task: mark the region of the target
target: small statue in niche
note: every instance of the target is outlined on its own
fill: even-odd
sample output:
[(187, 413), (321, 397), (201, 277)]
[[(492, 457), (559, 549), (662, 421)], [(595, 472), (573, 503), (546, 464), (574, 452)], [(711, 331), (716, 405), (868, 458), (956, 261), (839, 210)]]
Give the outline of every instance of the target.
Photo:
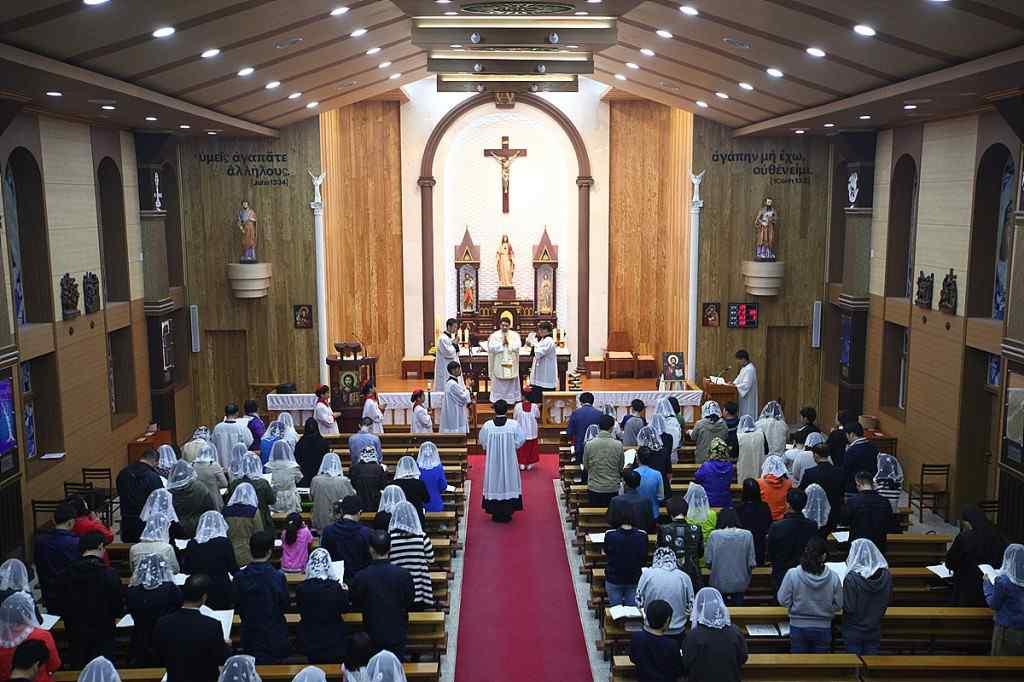
[(957, 311), (958, 297), (956, 276), (952, 267), (948, 274), (944, 277), (940, 293), (939, 304), (938, 303), (939, 310), (948, 314), (955, 315)]
[(100, 307), (100, 291), (99, 278), (95, 273), (87, 272), (83, 277), (83, 292), (85, 313), (88, 315), (99, 311)]
[(79, 292), (77, 280), (67, 273), (65, 273), (60, 280), (60, 284), (62, 311), (62, 316), (64, 320), (72, 319), (80, 315), (79, 304)]
[(923, 271), (919, 271), (919, 275), (917, 279), (917, 293), (915, 299), (915, 305), (928, 309), (932, 308), (934, 283), (934, 274), (925, 275)]
[(242, 238), (241, 243), (243, 251), (240, 261), (242, 263), (256, 263), (257, 231), (257, 216), (247, 200), (242, 200), (241, 205), (241, 209), (238, 215), (238, 226), (242, 234)]
[(778, 215), (773, 205), (772, 197), (766, 197), (762, 206), (754, 221), (756, 242), (755, 251), (755, 262), (773, 262), (777, 260), (776, 253), (777, 225)]
[(856, 201), (859, 194), (859, 174), (855, 171), (848, 176), (848, 196), (850, 203), (850, 208), (856, 207)]

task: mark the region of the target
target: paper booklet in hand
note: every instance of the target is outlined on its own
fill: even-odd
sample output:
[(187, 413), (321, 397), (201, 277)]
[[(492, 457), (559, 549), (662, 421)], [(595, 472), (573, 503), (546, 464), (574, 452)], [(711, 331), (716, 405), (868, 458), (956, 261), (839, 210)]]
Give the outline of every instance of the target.
[(1002, 575), (1001, 571), (988, 564), (980, 564), (978, 567), (988, 581), (994, 585), (996, 578)]
[(333, 561), (331, 562), (333, 574), (336, 575), (339, 582), (344, 582), (345, 566), (345, 561)]

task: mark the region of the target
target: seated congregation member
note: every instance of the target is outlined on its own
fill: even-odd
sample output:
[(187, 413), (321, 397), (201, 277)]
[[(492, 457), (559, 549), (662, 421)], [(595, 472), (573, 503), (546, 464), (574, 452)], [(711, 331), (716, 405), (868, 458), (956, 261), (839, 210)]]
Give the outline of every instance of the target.
[(353, 464), (357, 462), (367, 447), (373, 447), (377, 455), (377, 461), (383, 461), (383, 452), (380, 437), (376, 434), (372, 432), (373, 422), (370, 418), (362, 418), (360, 421), (360, 427), (358, 432), (354, 433), (350, 436), (348, 441), (350, 453)]
[(14, 680), (21, 679), (36, 682), (48, 682), (62, 664), (55, 642), (50, 632), (41, 628), (37, 615), (37, 608), (30, 594), (23, 592), (16, 592), (0, 602), (0, 680)]
[(376, 515), (373, 524), (373, 529), (387, 531), (390, 526), (391, 515), (398, 503), (406, 501), (405, 492), (398, 485), (388, 485), (381, 493)]
[(223, 506), (223, 499), (220, 491), (228, 487), (228, 481), (226, 473), (218, 462), (215, 448), (210, 444), (204, 442), (196, 455), (193, 465), (198, 481), (208, 492), (215, 506), (214, 510), (219, 511)]
[(686, 514), (686, 521), (700, 527), (705, 545), (711, 532), (717, 527), (717, 512), (711, 508), (710, 502), (707, 493), (699, 483), (691, 482), (688, 486), (685, 497), (688, 507)]
[(300, 468), (303, 476), (298, 485), (309, 488), (312, 480), (317, 474), (321, 467), (323, 458), (330, 452), (330, 444), (322, 435), (316, 419), (311, 417), (305, 421), (303, 434), (294, 448), (294, 457)]
[(391, 542), (389, 534), (383, 531), (373, 531), (370, 538), (371, 564), (354, 576), (351, 582), (351, 596), (354, 606), (363, 612), (366, 633), (370, 635), (375, 650), (387, 649), (401, 658), (405, 656), (408, 625), (408, 613), (414, 609), (416, 592), (412, 576), (406, 569), (391, 563), (389, 559)]
[(335, 663), (345, 658), (348, 652), (348, 629), (341, 614), (348, 609), (349, 596), (332, 567), (332, 558), (327, 550), (320, 548), (313, 551), (305, 568), (305, 580), (296, 587), (295, 595), (298, 611), (301, 617), (298, 634), (302, 652), (311, 663)]
[(877, 471), (878, 448), (864, 437), (864, 431), (862, 425), (857, 421), (852, 421), (844, 425), (844, 430), (848, 443), (846, 450), (843, 456), (843, 466), (846, 484), (846, 491), (848, 496), (857, 493), (856, 477), (859, 472), (866, 471), (873, 477)]
[(155, 468), (159, 457), (155, 450), (147, 449), (139, 460), (126, 466), (117, 476), (116, 485), (121, 515), (121, 538), (123, 542), (132, 543), (138, 540), (144, 524), (140, 519), (140, 513), (150, 494), (155, 490), (163, 488), (163, 483)]
[(513, 409), (513, 419), (519, 426), (523, 433), (525, 443), (517, 449), (517, 459), (519, 463), (520, 470), (532, 470), (539, 460), (539, 454), (540, 450), (538, 422), (542, 392), (538, 389), (532, 388), (523, 393), (523, 400), (516, 403)]
[(847, 652), (860, 655), (875, 655), (879, 653), (881, 636), (880, 627), (892, 595), (892, 579), (886, 559), (874, 544), (869, 539), (856, 539), (851, 544), (846, 562), (848, 571), (843, 581), (843, 608), (842, 629)]
[(778, 602), (789, 610), (791, 653), (828, 653), (831, 648), (832, 636), (831, 627), (834, 616), (843, 605), (843, 585), (838, 575), (826, 566), (827, 546), (823, 538), (816, 536), (808, 541), (802, 554), (799, 565), (787, 571), (777, 594)]
[[(683, 441), (682, 436), (683, 432), (679, 421), (676, 417), (678, 400), (674, 406), (670, 397), (664, 397), (657, 400), (655, 410), (655, 417), (660, 417), (659, 424), (656, 428), (657, 432), (667, 434), (671, 437), (671, 441), (666, 443), (666, 447), (672, 455), (672, 460), (674, 464), (676, 450), (682, 446)], [(653, 416), (651, 425), (655, 426)]]
[(358, 521), (362, 507), (358, 496), (350, 495), (335, 503), (333, 510), (335, 521), (323, 530), (320, 541), (320, 546), (329, 552), (332, 561), (345, 561), (345, 582), (350, 583), (351, 577), (370, 564), (369, 542), (371, 530)]
[(215, 511), (207, 511), (200, 518), (195, 538), (190, 540), (184, 551), (181, 566), (182, 572), (190, 575), (203, 574), (207, 579), (205, 586), (206, 602), (212, 610), (226, 610), (233, 609), (235, 600), (233, 582), (233, 577), (239, 569), (232, 543), (228, 538), (229, 526), (223, 515)]
[(390, 562), (406, 569), (413, 579), (415, 589), (414, 606), (416, 610), (429, 610), (433, 608), (434, 602), (430, 572), (430, 565), (435, 559), (433, 544), (423, 529), (419, 517), (412, 503), (405, 501), (397, 504), (392, 513), (388, 530), (390, 537)]
[(1024, 656), (1024, 545), (1016, 543), (1007, 546), (999, 570), (999, 574), (993, 583), (986, 579), (982, 582), (987, 605), (994, 611), (995, 622), (992, 637), (991, 656)]
[(264, 421), (258, 413), (259, 406), (255, 400), (249, 399), (245, 401), (243, 408), (246, 426), (252, 435), (253, 439), (253, 445), (260, 442), (266, 429), (266, 425)]
[(424, 517), (424, 508), (429, 498), (429, 493), (424, 483), (421, 479), (419, 469), (414, 458), (407, 455), (400, 458), (395, 470), (394, 478), (392, 483), (402, 489), (406, 500), (414, 505), (422, 521)]
[(79, 549), (82, 557), (67, 566), (59, 578), (59, 607), (53, 610), (62, 616), (66, 627), (70, 664), (74, 666), (81, 666), (97, 656), (113, 657), (115, 623), (124, 613), (124, 601), (121, 581), (116, 571), (103, 563), (103, 556), (105, 548), (102, 534), (92, 533), (80, 538)]
[(268, 529), (273, 528), (273, 522), (271, 514), (271, 508), (276, 502), (276, 493), (270, 483), (262, 477), (263, 466), (258, 456), (254, 454), (247, 454), (242, 459), (238, 477), (233, 477), (225, 497), (229, 502), (238, 486), (243, 483), (249, 483), (254, 490), (257, 501), (262, 527)]
[(644, 417), (646, 407), (642, 400), (634, 399), (631, 402), (629, 411), (622, 421), (620, 425), (622, 432), (621, 438), (622, 442), (625, 447), (636, 447), (638, 444), (637, 436), (641, 428), (646, 425), (646, 420)]
[(447, 489), (448, 484), (444, 469), (437, 446), (431, 442), (425, 442), (420, 445), (416, 463), (420, 473), (420, 479), (424, 484), (428, 493), (428, 499), (423, 509), (427, 512), (439, 512), (444, 511), (444, 501), (443, 496)]
[(412, 420), (410, 427), (410, 433), (433, 433), (434, 427), (430, 413), (425, 406), (426, 398), (426, 393), (421, 389), (415, 389), (411, 395), (411, 403), (413, 407)]
[(597, 427), (598, 435), (583, 445), (581, 461), (585, 472), (589, 505), (593, 507), (607, 507), (618, 493), (623, 469), (625, 465), (624, 452), (622, 443), (611, 435), (615, 422), (611, 415), (600, 415)]
[(400, 658), (390, 651), (386, 650), (382, 650), (373, 656), (367, 664), (367, 679), (377, 682), (406, 682), (407, 679)]
[(323, 456), (317, 474), (312, 479), (309, 485), (309, 494), (313, 504), (311, 520), (313, 529), (321, 531), (328, 525), (333, 522), (333, 508), (335, 503), (351, 495), (355, 495), (355, 490), (351, 482), (344, 474), (339, 456), (331, 451)]
[(830, 458), (834, 466), (842, 470), (844, 466), (845, 451), (848, 445), (848, 441), (844, 429), (844, 425), (849, 422), (857, 420), (853, 414), (847, 410), (839, 410), (836, 416), (835, 424), (832, 430), (827, 437), (826, 444), (829, 448)]
[(659, 547), (668, 547), (675, 554), (678, 566), (689, 576), (692, 586), (699, 588), (703, 583), (700, 568), (704, 552), (704, 538), (701, 525), (687, 520), (689, 505), (684, 497), (676, 495), (665, 502), (671, 521), (658, 527), (657, 542)]
[(381, 492), (387, 484), (386, 472), (380, 460), (377, 450), (372, 446), (367, 446), (360, 455), (359, 460), (352, 465), (350, 475), (353, 486), (360, 498), (364, 510), (372, 510), (377, 508), (380, 502)]
[(752, 478), (743, 479), (741, 498), (741, 503), (736, 510), (740, 520), (740, 527), (750, 531), (753, 537), (756, 557), (758, 565), (765, 565), (766, 543), (766, 537), (773, 520), (771, 510), (767, 503), (762, 500), (761, 491), (758, 481)]
[(776, 401), (771, 401), (764, 406), (756, 423), (757, 427), (764, 433), (767, 440), (769, 452), (774, 453), (784, 452), (789, 438), (789, 429), (785, 419), (781, 405)]
[(648, 539), (647, 532), (632, 525), (633, 519), (620, 509), (610, 515), (611, 530), (606, 532), (604, 538), (604, 552), (607, 558), (607, 566), (605, 572), (605, 584), (608, 601), (608, 606), (633, 606), (638, 582), (646, 559)]
[(305, 523), (301, 514), (297, 512), (291, 512), (286, 519), (286, 526), (280, 537), (282, 544), (281, 569), (287, 573), (300, 573), (304, 571), (309, 558), (310, 548), (314, 541), (313, 535)]
[(288, 629), (284, 614), (290, 604), (290, 600), (285, 575), (270, 563), (275, 537), (271, 532), (259, 531), (250, 538), (249, 549), (253, 560), (240, 571), (235, 579), (237, 594), (236, 613), (241, 617), (241, 648), (249, 655), (253, 656), (258, 664), (271, 664), (279, 662), (287, 656), (289, 651)]
[(140, 667), (153, 666), (157, 664), (157, 654), (154, 646), (153, 633), (157, 622), (162, 616), (172, 613), (182, 606), (182, 593), (173, 580), (174, 574), (166, 560), (161, 556), (153, 554), (142, 558), (135, 569), (125, 595), (126, 612), (133, 617), (134, 625), (131, 632), (131, 658), (134, 664)]
[(658, 472), (661, 476), (663, 487), (663, 499), (670, 496), (670, 482), (672, 463), (671, 435), (663, 431), (664, 419), (659, 416), (655, 415), (648, 426), (643, 427), (638, 434), (638, 455), (642, 451), (648, 466)]
[(742, 415), (738, 423), (737, 432), (738, 455), (736, 464), (738, 480), (756, 479), (760, 476), (763, 465), (769, 453), (767, 440), (764, 434), (756, 425), (753, 418), (749, 415)]
[(192, 464), (179, 459), (174, 466), (168, 479), (167, 488), (172, 494), (175, 510), (182, 528), (187, 537), (193, 537), (197, 527), (199, 517), (206, 511), (215, 510), (219, 507), (207, 487), (198, 481), (197, 475)]
[(982, 511), (976, 505), (969, 505), (963, 508), (961, 516), (960, 530), (947, 552), (945, 560), (946, 565), (954, 574), (952, 579), (954, 603), (960, 606), (981, 606), (986, 604), (982, 588), (983, 577), (977, 566), (984, 563), (995, 566), (1002, 560), (1007, 544), (1005, 539)]
[(250, 541), (255, 534), (265, 529), (262, 518), (259, 512), (257, 496), (254, 488), (247, 480), (236, 487), (222, 513), (228, 527), (227, 536), (231, 543), (236, 560), (240, 566), (245, 566), (253, 560), (250, 551)]
[(173, 447), (168, 444), (163, 444), (158, 447), (157, 452), (158, 456), (157, 471), (162, 478), (167, 479), (170, 475), (171, 470), (178, 459), (177, 455)]
[(222, 669), (218, 682), (263, 682), (256, 669), (257, 661), (251, 655), (234, 655), (226, 660)]
[[(812, 406), (805, 406), (799, 411), (802, 421), (801, 426), (792, 433), (792, 441), (799, 445), (804, 445), (808, 436), (813, 433), (820, 433), (821, 431), (816, 423), (817, 417), (817, 410)], [(826, 441), (823, 436), (821, 442)]]
[[(569, 418), (566, 431), (568, 438), (573, 445), (573, 463), (581, 463), (585, 447), (584, 438), (590, 426), (599, 424), (603, 413), (593, 406), (594, 396), (591, 392), (583, 392), (577, 398), (579, 405), (572, 413)], [(613, 426), (606, 429), (610, 434), (614, 426), (614, 417), (612, 417)]]
[(722, 419), (720, 406), (716, 401), (710, 400), (704, 403), (701, 409), (701, 418), (695, 425), (688, 435), (695, 441), (695, 462), (700, 465), (706, 460), (711, 442), (716, 438), (724, 439), (728, 431), (728, 427)]
[(831, 510), (827, 496), (823, 488), (817, 484), (813, 484), (806, 489), (805, 493), (807, 500), (803, 510), (804, 516), (814, 522), (817, 526), (819, 535), (825, 539), (832, 532), (828, 525)]
[(270, 507), (271, 512), (287, 514), (301, 511), (301, 501), (297, 489), (297, 483), (302, 479), (302, 472), (294, 458), (293, 447), (286, 439), (281, 439), (272, 446), (270, 459), (265, 466), (266, 472), (271, 474), (271, 485), (275, 494), (275, 501)]
[(626, 469), (621, 473), (624, 493), (614, 496), (608, 506), (609, 519), (619, 513), (621, 518), (630, 518), (633, 526), (642, 529), (646, 532), (654, 529), (656, 517), (652, 516), (650, 500), (639, 492), (641, 481), (640, 474), (632, 469)]
[(153, 644), (159, 664), (167, 669), (167, 682), (218, 682), (219, 668), (227, 659), (231, 652), (230, 644), (225, 642), (221, 622), (202, 614), (199, 610), (204, 605), (214, 606), (208, 603), (209, 578), (202, 574), (193, 574), (186, 580), (182, 590), (183, 603), (181, 608), (159, 619), (153, 631)]
[(784, 458), (789, 469), (794, 486), (800, 486), (804, 476), (818, 464), (813, 453), (813, 448), (824, 443), (824, 436), (816, 432), (807, 436), (806, 443), (796, 445), (785, 453)]
[(828, 444), (822, 443), (813, 447), (813, 453), (816, 465), (804, 472), (800, 482), (800, 489), (805, 490), (811, 485), (816, 484), (824, 489), (830, 506), (830, 511), (828, 527), (834, 530), (841, 518), (843, 506), (845, 499), (845, 476), (843, 470), (833, 464), (830, 458), (830, 450)]
[(845, 522), (850, 528), (850, 539), (866, 538), (871, 540), (884, 555), (887, 548), (887, 534), (896, 530), (891, 504), (874, 489), (873, 472), (862, 471), (856, 475), (857, 493), (846, 500), (843, 515)]
[(694, 481), (702, 486), (705, 490), (711, 506), (719, 508), (728, 508), (732, 506), (731, 486), (735, 476), (735, 468), (729, 457), (729, 446), (722, 438), (714, 438), (709, 446), (707, 459), (698, 468), (694, 476)]
[(718, 513), (716, 528), (710, 535), (705, 546), (704, 555), (705, 562), (710, 568), (709, 585), (718, 590), (729, 604), (741, 606), (744, 600), (744, 594), (750, 584), (753, 569), (757, 564), (753, 536), (751, 532), (739, 527), (740, 523), (738, 514), (733, 509), (723, 509)]
[(787, 496), (793, 485), (782, 457), (777, 455), (770, 455), (766, 460), (762, 468), (761, 476), (758, 480), (762, 498), (768, 505), (771, 510), (773, 520), (780, 520), (786, 512), (786, 504)]
[(713, 586), (701, 589), (695, 596), (691, 616), (691, 629), (686, 638), (683, 661), (687, 682), (740, 682), (742, 667), (748, 658), (746, 639), (739, 629), (731, 624), (731, 617), (722, 595)]
[(663, 600), (668, 603), (672, 610), (672, 616), (669, 624), (665, 629), (665, 634), (675, 638), (681, 645), (686, 620), (694, 594), (692, 584), (688, 575), (679, 569), (674, 551), (665, 547), (660, 547), (655, 550), (651, 567), (644, 568), (637, 587), (636, 606), (644, 610), (647, 605), (657, 600)]
[(657, 463), (658, 454), (643, 445), (637, 452), (637, 465), (633, 470), (640, 475), (641, 481), (638, 490), (639, 494), (647, 499), (650, 505), (652, 518), (657, 519), (660, 514), (660, 506), (665, 497), (665, 484), (661, 473), (654, 467)]
[(211, 435), (211, 440), (218, 453), (218, 461), (222, 466), (226, 466), (233, 445), (237, 443), (243, 443), (248, 450), (254, 443), (253, 433), (248, 429), (248, 421), (240, 418), (238, 404), (228, 403), (224, 410), (225, 416), (224, 420), (215, 426)]
[(57, 592), (57, 578), (68, 565), (79, 558), (80, 538), (71, 532), (75, 519), (74, 507), (69, 502), (63, 502), (55, 509), (53, 517), (54, 529), (37, 532), (34, 547), (34, 558), (44, 604), (52, 611), (59, 603), (59, 596)]
[(81, 537), (88, 533), (95, 532), (102, 535), (106, 544), (112, 543), (114, 539), (113, 533), (99, 518), (95, 511), (91, 510), (88, 504), (84, 498), (80, 496), (73, 496), (68, 500), (75, 509), (76, 518), (71, 530), (76, 535)]
[(629, 657), (636, 667), (636, 679), (642, 682), (675, 682), (680, 679), (684, 671), (679, 639), (664, 634), (673, 616), (672, 607), (665, 600), (657, 599), (649, 603), (645, 609), (643, 628), (631, 634)]
[(787, 572), (799, 564), (805, 548), (812, 538), (819, 537), (817, 523), (804, 516), (803, 511), (807, 501), (807, 495), (801, 490), (791, 490), (787, 495), (787, 511), (783, 518), (773, 523), (767, 534), (766, 543), (766, 559), (771, 563), (773, 591), (777, 592)]
[(722, 405), (723, 415), (723, 419), (728, 430), (724, 439), (729, 448), (729, 456), (731, 460), (736, 461), (739, 456), (739, 444), (737, 434), (740, 419), (738, 413), (738, 404), (732, 400)]
[(174, 546), (170, 542), (170, 531), (171, 519), (164, 514), (155, 513), (150, 515), (139, 541), (131, 545), (129, 551), (130, 569), (134, 572), (144, 557), (151, 555), (158, 555), (165, 560), (173, 575), (179, 572), (179, 564)]

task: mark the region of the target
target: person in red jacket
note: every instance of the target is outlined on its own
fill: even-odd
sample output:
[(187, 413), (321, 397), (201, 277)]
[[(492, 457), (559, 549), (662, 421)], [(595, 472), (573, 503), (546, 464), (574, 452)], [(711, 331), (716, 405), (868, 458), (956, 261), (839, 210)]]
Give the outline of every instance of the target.
[(25, 642), (33, 641), (40, 642), (49, 654), (46, 661), (38, 666), (33, 682), (47, 682), (52, 679), (52, 675), (60, 668), (62, 663), (51, 633), (41, 628), (36, 616), (36, 607), (33, 599), (28, 593), (18, 592), (8, 597), (0, 607), (0, 679), (11, 679), (12, 665), (16, 649)]
[[(113, 531), (103, 523), (95, 512), (90, 509), (85, 499), (79, 496), (73, 496), (69, 500), (75, 510), (76, 517), (70, 532), (80, 537), (92, 532), (98, 533), (103, 536), (105, 546), (114, 542), (114, 536)], [(109, 556), (105, 550), (102, 557), (104, 565), (110, 565)]]

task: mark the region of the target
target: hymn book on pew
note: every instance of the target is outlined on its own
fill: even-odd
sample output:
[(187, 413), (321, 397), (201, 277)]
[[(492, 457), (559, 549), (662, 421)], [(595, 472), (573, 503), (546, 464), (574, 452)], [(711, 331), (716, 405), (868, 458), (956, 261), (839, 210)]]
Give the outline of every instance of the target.
[(979, 564), (978, 568), (989, 582), (993, 584), (995, 583), (996, 578), (1003, 574), (1001, 571), (988, 564)]
[(745, 626), (749, 635), (753, 637), (775, 637), (779, 636), (779, 632), (774, 624), (748, 624)]
[(617, 605), (609, 608), (608, 612), (613, 621), (618, 621), (624, 619), (642, 619), (643, 615), (639, 608), (632, 606)]
[(952, 578), (953, 574), (944, 563), (942, 563), (935, 565), (925, 567), (937, 576), (943, 579), (947, 579)]
[(345, 573), (345, 561), (331, 561), (332, 571), (332, 575), (337, 577), (338, 582), (343, 582)]
[(605, 539), (605, 533), (594, 533), (588, 534), (587, 538), (591, 543), (596, 544), (603, 544)]

